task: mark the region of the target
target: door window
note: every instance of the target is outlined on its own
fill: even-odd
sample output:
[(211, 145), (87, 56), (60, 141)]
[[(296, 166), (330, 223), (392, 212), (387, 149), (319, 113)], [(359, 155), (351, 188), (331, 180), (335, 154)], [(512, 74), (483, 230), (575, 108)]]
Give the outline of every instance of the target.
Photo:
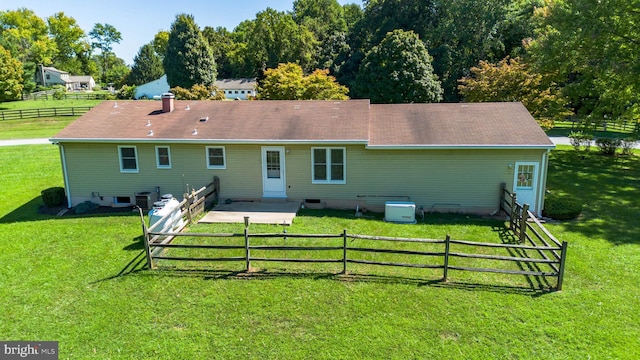
[(278, 179), (281, 177), (280, 156), (280, 151), (266, 151), (266, 158), (267, 164), (266, 162), (267, 172), (267, 178), (274, 179)]

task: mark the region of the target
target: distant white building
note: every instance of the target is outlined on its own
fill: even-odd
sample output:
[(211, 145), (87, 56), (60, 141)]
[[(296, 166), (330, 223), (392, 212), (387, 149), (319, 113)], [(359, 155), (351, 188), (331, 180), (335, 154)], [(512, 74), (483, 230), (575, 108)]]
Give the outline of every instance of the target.
[(92, 76), (84, 76), (86, 75), (78, 76), (70, 75), (68, 72), (57, 69), (53, 67), (46, 67), (42, 65), (38, 65), (38, 69), (35, 74), (35, 83), (44, 87), (48, 87), (56, 85), (60, 85), (65, 87), (67, 91), (91, 91), (95, 86), (95, 82)]
[[(236, 100), (248, 100), (250, 97), (255, 98), (257, 94), (256, 88), (257, 86), (257, 82), (255, 78), (241, 78), (237, 79), (223, 79), (215, 81), (215, 86), (219, 89), (224, 92), (226, 98)], [(160, 98), (163, 93), (169, 92), (170, 88), (165, 74), (161, 78), (145, 84), (137, 86), (135, 91), (134, 98), (136, 99), (145, 98), (149, 99)]]
[(145, 98), (150, 99), (159, 98), (164, 93), (168, 93), (170, 88), (165, 74), (161, 78), (142, 85), (137, 86), (135, 90), (134, 97), (136, 99)]
[(250, 97), (255, 98), (257, 94), (256, 88), (257, 86), (256, 78), (241, 78), (237, 79), (223, 79), (215, 81), (215, 86), (220, 89), (224, 91), (226, 98), (230, 99), (234, 99), (246, 100)]

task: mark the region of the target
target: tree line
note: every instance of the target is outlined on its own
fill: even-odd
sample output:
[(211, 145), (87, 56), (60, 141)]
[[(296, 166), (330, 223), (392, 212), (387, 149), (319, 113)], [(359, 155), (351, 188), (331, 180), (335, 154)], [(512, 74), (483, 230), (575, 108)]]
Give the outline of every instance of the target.
[(158, 78), (165, 73), (171, 87), (191, 88), (194, 84), (210, 88), (216, 78), (258, 77), (263, 98), (317, 98), (336, 97), (367, 98), (379, 103), (458, 101), (522, 101), (537, 119), (547, 124), (574, 115), (595, 121), (638, 118), (638, 87), (640, 80), (640, 0), (456, 0), (364, 0), (362, 6), (355, 4), (341, 5), (335, 0), (294, 0), (292, 11), (283, 12), (268, 8), (231, 30), (221, 27), (198, 27), (191, 15), (179, 14), (169, 30), (160, 32), (139, 50), (130, 69), (113, 54), (110, 46), (121, 40), (120, 34), (109, 24), (97, 24), (87, 37), (72, 19), (59, 12), (43, 21), (26, 9), (0, 12), (0, 54), (0, 58), (10, 58), (21, 63), (26, 90), (35, 63), (50, 64), (69, 72), (95, 75), (102, 83), (113, 82), (122, 85), (138, 85)]

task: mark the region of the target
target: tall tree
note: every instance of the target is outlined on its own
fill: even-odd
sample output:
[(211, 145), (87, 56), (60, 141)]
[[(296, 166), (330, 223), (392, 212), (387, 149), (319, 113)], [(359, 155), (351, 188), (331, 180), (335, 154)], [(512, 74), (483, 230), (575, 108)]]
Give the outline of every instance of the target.
[(300, 25), (306, 26), (309, 30), (315, 34), (316, 38), (322, 42), (326, 38), (332, 34), (338, 32), (346, 32), (347, 26), (344, 17), (344, 8), (335, 0), (295, 0), (293, 4), (293, 19)]
[(317, 69), (309, 75), (305, 76), (300, 65), (292, 63), (281, 64), (276, 68), (266, 70), (260, 84), (258, 91), (258, 98), (265, 100), (344, 100), (348, 99), (347, 94), (349, 89), (337, 83), (334, 77), (328, 75), (328, 70), (323, 70)]
[(374, 103), (403, 103), (426, 102), (439, 102), (442, 98), (442, 90), (438, 77), (434, 74), (430, 56), (425, 45), (413, 31), (395, 30), (389, 34), (365, 56), (355, 82), (355, 93), (358, 98), (369, 98)]
[(165, 73), (162, 64), (162, 60), (156, 53), (152, 44), (150, 43), (142, 46), (134, 59), (134, 64), (128, 76), (126, 81), (128, 85), (141, 85), (160, 78)]
[(319, 68), (327, 68), (335, 71), (334, 63), (340, 52), (345, 51), (347, 46), (346, 39), (347, 26), (344, 15), (344, 8), (335, 0), (295, 0), (293, 6), (293, 19), (300, 25), (304, 26), (312, 32), (319, 43), (316, 49), (315, 61), (313, 66)]
[(0, 63), (3, 66), (0, 66), (0, 102), (4, 101), (15, 100), (20, 97), (23, 87), (23, 78), (22, 80), (23, 71), (22, 64), (16, 59), (12, 57), (10, 52), (0, 45)]
[(113, 26), (109, 24), (96, 23), (93, 28), (89, 33), (89, 36), (94, 40), (91, 44), (93, 48), (98, 48), (101, 52), (100, 56), (102, 60), (102, 81), (107, 83), (106, 74), (109, 69), (109, 58), (112, 53), (112, 47), (114, 43), (119, 43), (122, 39), (121, 33)]
[(118, 88), (125, 84), (126, 77), (130, 73), (130, 69), (123, 59), (119, 58), (112, 52), (107, 54), (106, 59), (102, 56), (94, 56), (95, 63), (100, 64), (104, 61), (108, 67), (108, 70), (100, 69), (100, 73), (105, 73), (104, 84), (113, 84)]
[(471, 0), (370, 0), (365, 3), (364, 15), (354, 28), (350, 38), (351, 53), (337, 75), (341, 83), (350, 84), (354, 79), (358, 68), (365, 54), (382, 40), (388, 32), (398, 29), (415, 32), (428, 46), (429, 53), (434, 57), (433, 65), (434, 70), (441, 80), (445, 99), (451, 101), (458, 101), (457, 88), (457, 80), (468, 74), (470, 68), (482, 60), (501, 60), (505, 53), (511, 53), (501, 42), (498, 31), (507, 11), (510, 0), (489, 0), (483, 1)]
[(78, 59), (78, 55), (83, 53), (86, 49), (86, 42), (82, 39), (85, 37), (85, 33), (79, 26), (73, 17), (66, 16), (62, 11), (47, 18), (47, 22), (50, 35), (57, 47), (57, 51), (53, 58), (53, 65), (62, 70), (75, 74), (79, 74), (83, 73), (81, 63)]
[(10, 52), (13, 57), (22, 63), (24, 72), (23, 81), (26, 91), (32, 91), (35, 87), (34, 77), (37, 64), (50, 65), (57, 50), (55, 42), (49, 37), (46, 23), (31, 10), (23, 8), (13, 11), (0, 11), (0, 45)]
[(277, 67), (279, 63), (292, 62), (298, 63), (306, 71), (311, 70), (314, 60), (315, 51), (317, 44), (315, 37), (305, 26), (298, 25), (293, 19), (291, 15), (283, 12), (279, 12), (271, 8), (257, 14), (253, 24), (247, 27), (246, 38), (246, 47), (242, 48), (244, 56), (254, 69), (254, 76), (261, 75), (264, 69)]
[(567, 99), (561, 95), (559, 87), (541, 74), (534, 72), (528, 64), (521, 62), (519, 58), (512, 59), (506, 58), (496, 64), (483, 61), (476, 67), (471, 68), (472, 75), (460, 80), (459, 90), (465, 101), (474, 102), (508, 102), (519, 101), (530, 111), (535, 119), (544, 127), (551, 128), (555, 120), (562, 120), (573, 113), (568, 107)]
[(162, 30), (157, 33), (154, 37), (154, 39), (152, 43), (155, 51), (158, 56), (162, 59), (163, 59), (166, 53), (168, 45), (169, 36), (169, 32), (167, 31)]
[(543, 21), (538, 39), (532, 43), (530, 51), (543, 71), (557, 74), (559, 80), (565, 84), (565, 92), (571, 99), (579, 116), (591, 116), (593, 121), (602, 121), (606, 119), (640, 119), (640, 103), (637, 95), (640, 91), (640, 6), (637, 0), (588, 0), (578, 1), (550, 0), (545, 8), (540, 9), (538, 13)]
[(163, 65), (170, 87), (175, 87), (190, 88), (195, 84), (200, 84), (210, 87), (214, 85), (217, 73), (216, 63), (212, 52), (206, 40), (203, 36), (192, 15), (183, 14), (179, 14), (174, 22), (171, 26), (166, 55), (163, 61)]
[(234, 42), (229, 31), (223, 27), (213, 28), (208, 26), (203, 29), (202, 33), (212, 50), (214, 56), (219, 78), (231, 78), (233, 71), (231, 67), (229, 56), (234, 46)]

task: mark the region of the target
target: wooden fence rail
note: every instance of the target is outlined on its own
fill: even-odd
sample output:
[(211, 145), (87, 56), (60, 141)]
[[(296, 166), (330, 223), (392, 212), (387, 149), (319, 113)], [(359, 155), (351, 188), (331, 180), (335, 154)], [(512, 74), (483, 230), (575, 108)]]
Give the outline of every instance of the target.
[(517, 203), (517, 194), (506, 189), (506, 184), (502, 182), (500, 196), (500, 210), (509, 215), (510, 228), (518, 238), (521, 244), (528, 243), (532, 244), (537, 252), (546, 262), (558, 278), (557, 285), (558, 290), (562, 289), (567, 251), (568, 246), (567, 242), (561, 242), (553, 236), (537, 217), (533, 213), (529, 211), (529, 205)]
[[(510, 214), (519, 214), (517, 219), (510, 218), (510, 227), (520, 243), (489, 243), (451, 239), (448, 234), (444, 240), (432, 239), (389, 237), (349, 234), (346, 229), (340, 234), (250, 233), (249, 228), (250, 218), (245, 217), (245, 228), (243, 233), (192, 233), (182, 232), (182, 228), (171, 232), (155, 231), (155, 225), (147, 229), (141, 212), (148, 268), (155, 269), (157, 260), (172, 261), (221, 262), (237, 261), (245, 263), (245, 271), (251, 271), (251, 262), (338, 263), (342, 263), (342, 274), (348, 271), (348, 264), (358, 264), (433, 269), (442, 269), (442, 280), (447, 282), (450, 271), (487, 272), (514, 275), (556, 278), (556, 290), (562, 290), (563, 275), (567, 244), (558, 242), (531, 213), (527, 211), (527, 206), (518, 204), (514, 195), (503, 188), (504, 199), (501, 199), (501, 209)], [(177, 210), (186, 221), (184, 226), (192, 222), (196, 215), (193, 209), (200, 208), (207, 196), (203, 196), (209, 187), (220, 188), (215, 182), (189, 194), (185, 194), (185, 198)], [(508, 269), (497, 267), (464, 266), (450, 263), (453, 258), (516, 263), (519, 269)], [(176, 237), (242, 239), (242, 244), (181, 244), (172, 242)], [(391, 242), (398, 243), (423, 244), (436, 248), (432, 250), (418, 249), (393, 249), (370, 246), (360, 246), (358, 242)], [(359, 253), (409, 256), (421, 260), (413, 263), (403, 262), (381, 261), (389, 259), (362, 259), (355, 255)], [(173, 255), (164, 251), (171, 249), (197, 249), (205, 251), (216, 250), (216, 256), (200, 257)], [(324, 245), (294, 244), (299, 239), (342, 239), (341, 245), (331, 244)], [(285, 251), (289, 257), (281, 257), (255, 256), (254, 251), (266, 252)], [(256, 243), (256, 239), (278, 239), (286, 240), (287, 244), (270, 245)], [(504, 249), (510, 255), (497, 255), (481, 253), (480, 248)], [(308, 252), (326, 252), (333, 251), (334, 257), (310, 257)], [(219, 256), (220, 252), (236, 251), (228, 256)], [(530, 257), (526, 251), (534, 251), (540, 257)], [(294, 256), (302, 252), (308, 255)], [(341, 256), (334, 256), (340, 251)]]
[(9, 110), (0, 112), (0, 120), (12, 120), (47, 117), (68, 116), (77, 116), (86, 113), (93, 108), (90, 106), (81, 106), (79, 107), (46, 108), (32, 109)]
[(113, 95), (106, 93), (66, 93), (55, 95), (55, 90), (49, 90), (35, 93), (27, 94), (22, 94), (22, 100), (55, 100), (62, 99), (91, 100), (108, 100), (109, 98), (113, 98)]

